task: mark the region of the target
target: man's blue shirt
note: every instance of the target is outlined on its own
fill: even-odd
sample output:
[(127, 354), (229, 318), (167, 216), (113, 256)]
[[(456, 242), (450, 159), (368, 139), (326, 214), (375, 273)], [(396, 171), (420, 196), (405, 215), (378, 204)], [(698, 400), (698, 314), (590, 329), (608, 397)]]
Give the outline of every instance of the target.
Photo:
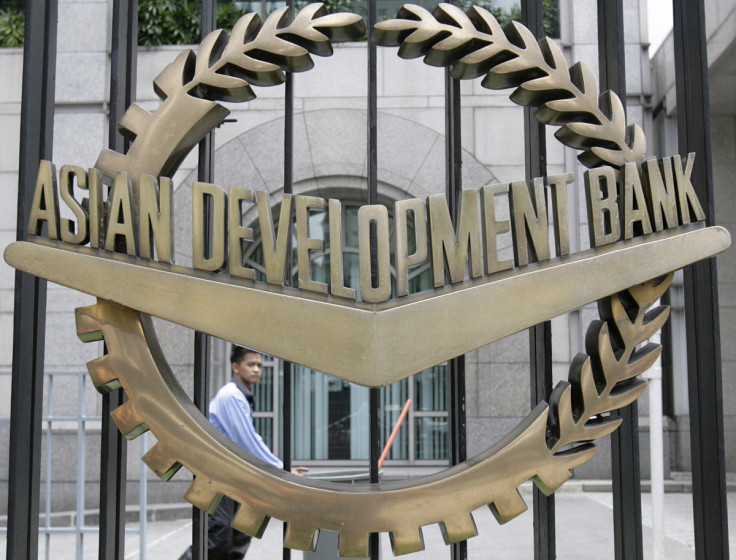
[(235, 443), (256, 457), (278, 468), (283, 468), (283, 462), (274, 455), (254, 428), (252, 408), (247, 395), (252, 398), (252, 393), (238, 380), (233, 379), (221, 388), (210, 402), (209, 407), (209, 420), (218, 430)]

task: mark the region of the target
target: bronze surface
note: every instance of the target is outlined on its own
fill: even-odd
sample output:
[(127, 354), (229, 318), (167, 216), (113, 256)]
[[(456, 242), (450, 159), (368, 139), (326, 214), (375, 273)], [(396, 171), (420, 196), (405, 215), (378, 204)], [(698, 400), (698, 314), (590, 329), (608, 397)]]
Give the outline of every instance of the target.
[[(256, 288), (246, 282), (226, 281), (190, 269), (151, 264), (143, 266), (119, 254), (101, 258), (98, 253), (63, 250), (59, 244), (12, 243), (5, 251), (5, 261), (20, 270), (120, 304), (338, 376), (344, 380), (375, 387), (389, 384), (429, 367), (626, 288), (725, 250), (730, 244), (730, 234), (722, 227), (694, 229), (690, 226), (657, 234), (509, 271), (458, 287), (424, 293), (377, 305), (353, 303), (285, 288)], [(289, 324), (294, 336), (284, 338), (281, 326)], [(243, 311), (259, 321), (243, 321)]]
[(185, 499), (211, 513), (225, 494), (241, 503), (233, 527), (260, 538), (271, 516), (289, 523), (284, 545), (303, 550), (313, 549), (318, 529), (340, 532), (339, 555), (367, 557), (370, 532), (389, 532), (395, 555), (423, 550), (422, 527), (438, 522), (447, 543), (465, 540), (478, 534), (471, 512), (487, 504), (501, 524), (527, 510), (517, 488), (530, 478), (546, 493), (552, 493), (571, 476), (570, 469), (589, 460), (597, 450), (591, 442), (616, 430), (619, 422), (599, 415), (634, 401), (645, 387), (642, 383), (629, 384), (623, 391), (618, 384), (643, 372), (657, 357), (661, 348), (655, 344), (640, 345), (667, 320), (667, 306), (646, 313), (672, 281), (669, 277), (640, 285), (608, 298), (599, 322), (592, 325), (587, 338), (598, 341), (588, 350), (596, 359), (579, 360), (571, 366), (570, 382), (558, 385), (549, 405), (541, 402), (510, 434), (486, 452), (440, 473), (407, 482), (364, 485), (348, 485), (307, 480), (275, 468), (246, 453), (217, 431), (199, 412), (175, 380), (158, 345), (149, 317), (128, 308), (106, 301), (77, 310), (77, 330), (82, 341), (105, 339), (110, 353), (87, 364), (95, 386), (103, 392), (122, 386), (131, 399), (112, 413), (120, 430), (131, 439), (150, 429), (159, 441), (143, 459), (156, 474), (168, 480), (182, 465), (196, 475)]

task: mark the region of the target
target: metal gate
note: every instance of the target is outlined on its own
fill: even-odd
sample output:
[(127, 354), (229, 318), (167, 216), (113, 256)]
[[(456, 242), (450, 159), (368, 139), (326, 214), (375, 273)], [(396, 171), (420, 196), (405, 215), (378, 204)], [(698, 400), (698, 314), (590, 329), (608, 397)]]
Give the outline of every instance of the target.
[[(697, 559), (728, 558), (719, 331), (715, 259), (692, 265), (685, 271), (694, 512)], [(37, 558), (41, 455), (46, 283), (39, 278), (16, 272), (15, 297), (7, 558)], [(35, 174), (41, 159), (51, 160), (55, 95), (57, 1), (27, 1), (24, 59), (17, 240), (27, 238), (25, 223), (32, 203)], [(708, 224), (713, 224), (713, 205), (704, 8), (699, 0), (673, 1), (677, 79), (678, 132), (680, 153), (698, 152), (693, 183), (706, 210)], [(638, 445), (638, 419), (636, 403), (620, 412), (625, 422), (613, 438), (613, 485), (616, 558), (643, 558)], [(101, 463), (99, 558), (123, 559), (126, 445), (108, 413), (126, 401), (120, 389), (104, 396)], [(113, 5), (108, 147), (122, 153), (127, 143), (117, 130), (117, 123), (134, 98), (137, 46), (137, 0), (114, 0)], [(602, 90), (612, 89), (625, 101), (626, 83), (623, 32), (623, 0), (598, 0), (599, 64)], [(462, 191), (461, 99), (459, 82), (446, 71), (445, 88), (446, 148), (446, 196), (453, 216), (457, 219), (459, 198)], [(465, 365), (462, 355), (449, 362), (451, 466), (466, 460)], [(529, 349), (531, 360), (531, 406), (548, 399), (552, 390), (551, 327), (547, 321), (529, 330)], [(369, 43), (368, 48), (368, 166), (365, 202), (378, 203), (377, 158), (377, 84), (376, 45)], [(534, 548), (536, 559), (555, 559), (555, 502), (534, 488)], [(527, 179), (546, 175), (545, 127), (536, 120), (533, 108), (525, 110), (526, 164)], [(205, 334), (195, 334), (194, 403), (204, 412), (208, 401), (210, 341)], [(293, 173), (294, 97), (291, 75), (287, 75), (285, 100), (284, 193), (292, 192)], [(378, 482), (378, 461), (380, 452), (378, 388), (370, 390), (370, 481)], [(292, 373), (289, 363), (284, 364), (284, 403), (282, 431), (285, 469), (291, 464)], [(524, 24), (542, 38), (543, 1), (521, 0)], [(212, 181), (214, 156), (212, 132), (199, 146), (199, 181)], [(194, 509), (194, 558), (205, 558), (207, 537), (205, 513)], [(215, 27), (215, 2), (202, 0), (202, 38)], [(376, 0), (367, 0), (367, 28), (372, 29), (377, 20)], [(467, 558), (466, 542), (451, 545), (448, 556), (455, 559)], [(371, 558), (378, 558), (378, 534), (371, 535)], [(284, 549), (283, 558), (290, 558), (290, 549)]]

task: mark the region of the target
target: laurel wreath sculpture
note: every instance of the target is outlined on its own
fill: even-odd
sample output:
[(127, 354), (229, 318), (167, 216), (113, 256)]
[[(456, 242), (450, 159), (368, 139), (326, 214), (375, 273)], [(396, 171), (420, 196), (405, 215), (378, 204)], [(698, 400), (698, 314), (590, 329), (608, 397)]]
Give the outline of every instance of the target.
[[(122, 386), (131, 400), (111, 413), (120, 430), (130, 439), (150, 429), (159, 440), (143, 459), (153, 471), (166, 480), (183, 466), (196, 475), (185, 499), (211, 513), (225, 494), (241, 504), (232, 526), (255, 536), (261, 536), (271, 516), (287, 522), (285, 546), (306, 550), (313, 549), (318, 530), (339, 531), (342, 556), (368, 556), (368, 534), (389, 531), (396, 555), (424, 549), (421, 527), (438, 522), (448, 544), (477, 535), (471, 511), (488, 504), (500, 523), (506, 522), (527, 509), (517, 487), (531, 478), (546, 493), (552, 493), (571, 476), (571, 469), (588, 461), (596, 451), (592, 442), (613, 432), (622, 421), (607, 414), (633, 402), (645, 388), (637, 377), (656, 361), (662, 346), (646, 342), (668, 320), (669, 307), (651, 308), (672, 282), (672, 274), (632, 287), (599, 302), (600, 319), (588, 326), (586, 352), (573, 359), (568, 380), (557, 385), (548, 403), (541, 402), (504, 440), (478, 456), (438, 474), (406, 482), (348, 487), (296, 477), (259, 461), (227, 440), (201, 415), (178, 384), (160, 350), (149, 316), (101, 299), (95, 306), (77, 309), (77, 332), (83, 341), (105, 339), (111, 353), (87, 364), (97, 390), (106, 392)], [(556, 134), (563, 143), (585, 150), (580, 158), (586, 166), (642, 161), (646, 144), (642, 130), (634, 125), (627, 127), (621, 101), (610, 91), (600, 96), (592, 70), (579, 63), (568, 69), (560, 48), (547, 39), (537, 42), (527, 28), (514, 22), (503, 29), (488, 11), (475, 7), (465, 13), (450, 4), (440, 4), (433, 14), (418, 6), (403, 6), (397, 19), (378, 23), (371, 37), (381, 45), (400, 45), (399, 55), (405, 58), (424, 56), (428, 64), (450, 67), (454, 77), (469, 78), (486, 74), (482, 84), (490, 89), (516, 87), (510, 98), (520, 104), (540, 106), (539, 117), (544, 123), (564, 125)], [(154, 175), (171, 174), (193, 146), (228, 114), (216, 101), (245, 101), (254, 97), (250, 85), (273, 85), (284, 80), (283, 71), (306, 71), (312, 64), (309, 54), (330, 54), (330, 41), (357, 37), (363, 33), (362, 19), (352, 14), (327, 15), (322, 4), (312, 4), (293, 17), (288, 9), (277, 10), (261, 25), (257, 15), (249, 14), (238, 21), (229, 39), (223, 30), (207, 35), (198, 52), (185, 51), (156, 78), (155, 88), (163, 103), (153, 114), (134, 104), (119, 124), (134, 141), (126, 155), (104, 150), (96, 165), (107, 175), (126, 170), (133, 178), (142, 173)]]
[(454, 78), (469, 79), (485, 75), (481, 86), (490, 89), (516, 88), (510, 96), (511, 100), (522, 105), (541, 107), (536, 117), (545, 124), (564, 125), (554, 134), (562, 143), (583, 151), (579, 158), (584, 165), (591, 167), (607, 164), (618, 168), (629, 162), (643, 161), (646, 149), (645, 135), (638, 125), (627, 126), (623, 105), (615, 93), (608, 91), (600, 95), (596, 76), (588, 66), (580, 62), (569, 68), (561, 48), (553, 41), (545, 37), (539, 42), (529, 29), (514, 20), (503, 29), (493, 15), (481, 7), (473, 6), (466, 12), (451, 4), (441, 3), (431, 13), (421, 6), (407, 4), (401, 8), (396, 19), (378, 22), (370, 38), (382, 46), (399, 46), (399, 56), (408, 59), (423, 56), (428, 65), (449, 67)]

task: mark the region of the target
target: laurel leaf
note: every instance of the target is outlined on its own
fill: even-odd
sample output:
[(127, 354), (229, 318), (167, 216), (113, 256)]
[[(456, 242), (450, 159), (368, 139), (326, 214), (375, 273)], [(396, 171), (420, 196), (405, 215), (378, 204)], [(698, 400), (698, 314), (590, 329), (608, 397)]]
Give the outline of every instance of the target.
[(379, 22), (375, 25), (371, 36), (371, 40), (382, 46), (399, 46), (403, 41), (407, 31), (415, 30), (419, 28), (416, 21), (404, 19), (394, 19)]
[(522, 53), (527, 56), (534, 56), (535, 47), (538, 47), (537, 39), (530, 30), (518, 21), (512, 20), (505, 27), (503, 31), (508, 40), (520, 50), (520, 54)]
[(593, 94), (598, 98), (598, 83), (594, 72), (588, 65), (582, 62), (576, 62), (569, 70), (570, 78), (574, 86), (578, 89), (581, 94)]
[(608, 141), (605, 134), (606, 128), (600, 125), (583, 122), (571, 122), (562, 127), (555, 133), (555, 137), (561, 142), (571, 147), (578, 149), (582, 149), (595, 147), (599, 141)]
[(195, 71), (195, 77), (207, 74), (211, 67), (223, 53), (228, 41), (228, 37), (224, 30), (219, 29), (211, 32), (203, 39), (197, 52)]
[(501, 61), (501, 55), (506, 52), (503, 45), (499, 43), (492, 43), (481, 48), (462, 57), (452, 68), (452, 76), (458, 79), (472, 79), (488, 73), (493, 66)]
[(495, 17), (487, 10), (479, 6), (472, 6), (468, 12), (469, 18), (477, 29), (493, 37), (504, 37), (503, 29)]
[(629, 382), (615, 388), (611, 393), (609, 397), (606, 401), (606, 408), (600, 412), (607, 412), (620, 409), (636, 401), (646, 388), (646, 382), (637, 379), (633, 382)]
[(257, 13), (248, 13), (239, 18), (234, 25), (231, 34), (231, 39), (230, 43), (232, 47), (239, 49), (238, 44), (243, 45), (253, 40), (256, 36), (261, 25), (261, 20)]
[(527, 61), (520, 56), (494, 66), (491, 71), (495, 74), (509, 74), (524, 71), (529, 71), (530, 69)]
[(609, 417), (600, 417), (589, 421), (586, 425), (585, 432), (589, 441), (593, 441), (597, 439), (601, 439), (611, 434), (619, 427), (622, 422), (622, 418), (613, 418)]
[(164, 68), (153, 81), (154, 91), (161, 100), (165, 100), (176, 91), (181, 88), (193, 78), (194, 68), (196, 58), (194, 52), (190, 50), (186, 50), (179, 54), (175, 60)]
[(467, 45), (472, 40), (472, 36), (459, 33), (455, 33), (440, 41), (431, 48), (434, 50), (451, 51), (463, 45)]
[(547, 63), (556, 70), (567, 69), (567, 64), (564, 53), (559, 45), (553, 40), (545, 37), (539, 42), (539, 46)]
[(629, 144), (632, 156), (629, 161), (642, 162), (646, 154), (646, 149), (647, 145), (646, 141), (646, 137), (641, 127), (636, 124), (632, 124), (627, 127), (627, 132), (630, 139)]
[(627, 377), (634, 377), (640, 375), (645, 372), (656, 363), (662, 352), (662, 348), (659, 344), (648, 343), (644, 347), (633, 352), (628, 364), (628, 370)]
[(356, 40), (365, 34), (365, 24), (363, 18), (356, 14), (348, 13), (338, 13), (323, 16), (318, 18), (313, 21), (313, 26), (328, 40), (323, 44), (330, 45), (330, 42), (339, 42)]
[(441, 3), (435, 8), (434, 15), (439, 22), (446, 24), (456, 24), (461, 30), (475, 30), (473, 23), (466, 13), (461, 9), (453, 4), (445, 3)]

